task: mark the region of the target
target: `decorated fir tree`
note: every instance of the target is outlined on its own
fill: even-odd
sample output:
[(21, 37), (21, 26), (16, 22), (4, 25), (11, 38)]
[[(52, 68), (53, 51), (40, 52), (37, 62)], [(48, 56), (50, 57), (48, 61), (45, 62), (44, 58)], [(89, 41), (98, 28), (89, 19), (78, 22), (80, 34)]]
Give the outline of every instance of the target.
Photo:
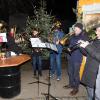
[(52, 26), (53, 22), (53, 18), (55, 17), (51, 16), (51, 14), (48, 14), (46, 10), (46, 2), (43, 0), (41, 0), (40, 3), (40, 7), (38, 8), (34, 7), (34, 16), (30, 17), (27, 18), (26, 26), (26, 30), (25, 30), (27, 34), (28, 32), (28, 37), (32, 36), (31, 35), (32, 29), (35, 28), (39, 29), (40, 33), (40, 37), (45, 38), (43, 39), (47, 38), (48, 34), (49, 33), (50, 33)]
[[(32, 36), (31, 32), (32, 34), (32, 29), (35, 28), (39, 29), (40, 32), (39, 37), (41, 37), (44, 42), (45, 42), (46, 39), (47, 41), (48, 35), (50, 32), (52, 27), (54, 16), (51, 16), (51, 14), (48, 14), (46, 10), (46, 2), (43, 0), (41, 0), (40, 3), (40, 7), (37, 8), (35, 5), (34, 10), (34, 15), (30, 17), (28, 17), (26, 23), (25, 34), (22, 36), (21, 34), (22, 38), (24, 35), (24, 38), (26, 38), (24, 42), (21, 43), (23, 44), (20, 44), (24, 51), (31, 51), (31, 47), (30, 49), (29, 47), (28, 44), (29, 46), (29, 41), (28, 41)], [(44, 58), (46, 56), (47, 57), (49, 53), (48, 52), (46, 49), (43, 53)]]

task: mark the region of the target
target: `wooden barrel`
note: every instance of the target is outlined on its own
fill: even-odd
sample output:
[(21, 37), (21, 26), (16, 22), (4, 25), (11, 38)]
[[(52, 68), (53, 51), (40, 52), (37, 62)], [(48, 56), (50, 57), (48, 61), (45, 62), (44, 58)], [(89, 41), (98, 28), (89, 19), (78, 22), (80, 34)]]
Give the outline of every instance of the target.
[(4, 67), (0, 68), (0, 96), (4, 98), (11, 98), (19, 94), (21, 89), (20, 90), (21, 86), (20, 74), (20, 70), (19, 67), (7, 67), (3, 68)]

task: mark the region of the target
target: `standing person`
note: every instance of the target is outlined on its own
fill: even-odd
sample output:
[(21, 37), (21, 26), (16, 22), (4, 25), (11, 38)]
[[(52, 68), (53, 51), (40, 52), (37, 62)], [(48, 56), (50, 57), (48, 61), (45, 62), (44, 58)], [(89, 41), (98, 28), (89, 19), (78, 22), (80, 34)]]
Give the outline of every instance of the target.
[[(85, 67), (81, 81), (85, 86), (86, 86), (88, 95), (88, 100), (94, 100), (95, 97), (95, 100), (100, 100), (100, 24), (96, 26), (96, 32), (95, 30), (96, 34), (97, 37), (95, 41), (94, 39), (94, 41), (90, 43), (86, 41), (81, 41), (83, 40), (77, 41), (80, 43), (80, 47), (86, 48), (85, 49), (87, 52), (87, 58), (86, 62)], [(95, 91), (93, 90), (96, 89)], [(95, 96), (94, 94), (95, 92)]]
[(22, 53), (23, 53), (23, 51), (21, 47), (17, 45), (19, 44), (15, 43), (15, 38), (10, 36), (11, 35), (7, 34), (7, 39), (6, 48), (8, 51), (12, 51), (16, 53), (18, 55)]
[(81, 50), (77, 47), (73, 48), (73, 50), (70, 49), (75, 46), (77, 44), (78, 40), (82, 39), (83, 40), (87, 40), (87, 36), (85, 32), (84, 30), (83, 32), (83, 25), (80, 23), (76, 23), (74, 26), (74, 32), (71, 38), (70, 37), (68, 48), (71, 53), (72, 54), (68, 54), (67, 56), (68, 64), (68, 72), (69, 80), (69, 84), (64, 86), (63, 88), (70, 89), (68, 88), (72, 88), (72, 92), (71, 90), (70, 95), (76, 95), (78, 93), (79, 89), (80, 80), (79, 76), (79, 72), (82, 61), (83, 55), (81, 52)]
[(58, 52), (52, 51), (50, 53), (50, 77), (54, 77), (54, 76), (56, 72), (57, 79), (58, 81), (61, 80), (61, 73), (62, 67), (61, 60), (62, 50), (63, 48), (61, 44), (60, 45), (60, 40), (64, 35), (64, 34), (61, 29), (61, 23), (58, 21), (57, 20), (54, 24), (54, 28), (53, 33), (52, 42), (57, 46)]
[[(41, 77), (42, 75), (42, 62), (41, 53), (42, 49), (40, 48), (32, 48), (32, 65), (34, 72), (34, 76), (36, 76), (37, 72), (38, 69), (38, 73)], [(39, 30), (35, 28), (32, 30), (32, 37), (35, 38), (39, 38)]]

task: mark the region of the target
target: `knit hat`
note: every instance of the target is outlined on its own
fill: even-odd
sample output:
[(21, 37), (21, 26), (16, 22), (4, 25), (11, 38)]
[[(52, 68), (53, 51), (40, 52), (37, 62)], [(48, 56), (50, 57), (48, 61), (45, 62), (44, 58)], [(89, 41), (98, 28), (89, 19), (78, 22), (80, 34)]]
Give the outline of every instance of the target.
[(77, 27), (81, 29), (82, 31), (83, 29), (83, 25), (81, 23), (77, 23), (73, 26), (76, 27)]

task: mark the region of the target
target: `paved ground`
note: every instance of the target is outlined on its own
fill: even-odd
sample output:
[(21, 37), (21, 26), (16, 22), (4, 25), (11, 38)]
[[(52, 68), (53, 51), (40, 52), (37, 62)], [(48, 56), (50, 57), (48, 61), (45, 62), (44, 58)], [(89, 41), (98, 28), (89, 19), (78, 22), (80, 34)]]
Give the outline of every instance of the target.
[[(37, 78), (35, 78), (32, 71), (31, 62), (28, 62), (24, 64), (21, 67), (21, 93), (17, 96), (13, 98), (10, 99), (0, 98), (0, 100), (47, 100), (45, 95), (41, 95), (44, 93), (48, 93), (48, 85), (42, 84), (43, 83), (36, 84), (38, 83), (30, 84), (29, 83), (37, 81)], [(80, 84), (79, 93), (77, 95), (73, 96), (73, 97), (69, 95), (69, 94), (71, 90), (72, 89), (63, 89), (63, 86), (67, 84), (68, 84), (68, 77), (66, 73), (66, 68), (67, 66), (65, 61), (63, 61), (62, 79), (59, 81), (56, 80), (56, 75), (55, 78), (50, 80), (51, 84), (50, 89), (50, 94), (55, 97), (59, 100), (86, 100), (87, 95), (86, 93), (86, 89), (81, 85)], [(48, 77), (49, 73), (48, 75), (49, 71), (47, 70), (43, 70), (43, 76), (38, 79), (40, 80), (38, 81), (43, 82), (48, 84)], [(48, 98), (51, 100), (55, 100), (56, 99)]]

